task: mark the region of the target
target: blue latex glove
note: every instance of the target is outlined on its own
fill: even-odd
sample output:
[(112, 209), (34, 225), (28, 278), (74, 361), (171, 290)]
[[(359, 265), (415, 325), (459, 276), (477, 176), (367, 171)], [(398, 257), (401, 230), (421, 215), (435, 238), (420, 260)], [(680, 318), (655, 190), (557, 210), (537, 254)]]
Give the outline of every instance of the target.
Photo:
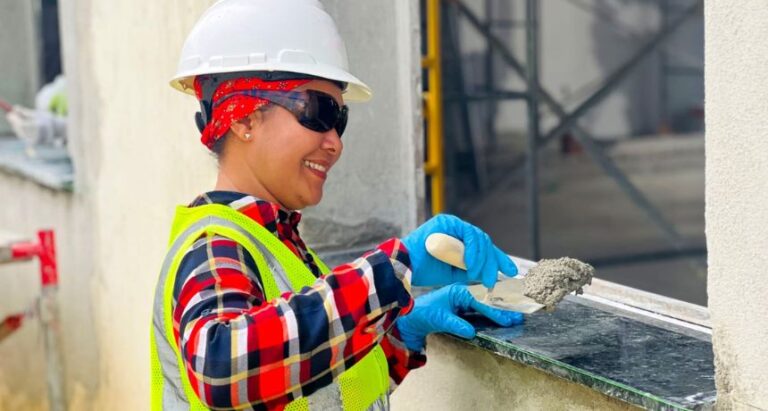
[(472, 296), (466, 285), (452, 284), (416, 298), (414, 308), (408, 314), (397, 319), (396, 323), (402, 340), (408, 349), (418, 352), (424, 348), (426, 336), (431, 333), (444, 332), (468, 339), (475, 337), (475, 329), (471, 324), (455, 314), (461, 312), (476, 311), (504, 328), (523, 323), (523, 314), (516, 312), (497, 309), (481, 303)]
[[(500, 271), (509, 276), (516, 276), (517, 268), (508, 256), (493, 244), (489, 236), (480, 229), (452, 215), (439, 214), (426, 222), (402, 239), (403, 245), (408, 249), (412, 267), (412, 284), (416, 286), (432, 286), (443, 285), (459, 282), (475, 281), (480, 282), (488, 288), (492, 288), (497, 280), (497, 272)], [(434, 258), (427, 251), (425, 245), (426, 238), (432, 233), (443, 233), (454, 237), (462, 241), (465, 246), (464, 260), (468, 271), (453, 267)]]

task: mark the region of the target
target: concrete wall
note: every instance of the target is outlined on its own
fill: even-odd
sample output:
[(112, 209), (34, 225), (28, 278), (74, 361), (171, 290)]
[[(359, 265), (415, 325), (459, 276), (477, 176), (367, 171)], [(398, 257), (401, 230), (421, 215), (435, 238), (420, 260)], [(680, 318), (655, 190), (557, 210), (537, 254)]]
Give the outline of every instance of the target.
[(470, 410), (474, 409), (491, 410), (546, 410), (550, 411), (627, 410), (637, 410), (634, 406), (606, 396), (581, 385), (572, 383), (472, 346), (452, 338), (438, 336), (429, 338), (427, 366), (411, 372), (403, 383), (392, 396), (392, 408), (396, 410)]
[(706, 214), (709, 257), (709, 305), (714, 332), (713, 340), (716, 359), (719, 401), (723, 409), (768, 409), (768, 352), (765, 345), (768, 340), (768, 297), (768, 272), (768, 237), (765, 232), (768, 225), (768, 194), (765, 183), (768, 173), (768, 141), (765, 137), (768, 133), (768, 83), (765, 69), (768, 64), (768, 26), (764, 23), (768, 18), (768, 5), (762, 0), (747, 0), (739, 2), (705, 1), (707, 127)]
[(422, 102), (419, 91), (421, 87), (418, 6), (417, 2), (402, 0), (391, 2), (332, 0), (323, 0), (324, 4), (337, 21), (342, 37), (346, 38), (351, 69), (375, 91), (371, 103), (350, 105), (351, 122), (344, 136), (344, 153), (327, 184), (327, 193), (319, 206), (306, 212), (305, 235), (319, 248), (349, 246), (377, 242), (384, 238), (399, 235), (416, 227), (419, 221), (423, 200)]
[[(212, 0), (184, 0), (168, 2), (125, 0), (61, 0), (64, 63), (70, 88), (71, 151), (76, 169), (75, 195), (51, 192), (16, 177), (0, 174), (0, 228), (29, 235), (38, 227), (50, 226), (58, 230), (61, 265), (61, 302), (69, 409), (146, 409), (149, 398), (149, 320), (155, 281), (163, 258), (174, 205), (188, 202), (213, 186), (216, 166), (201, 144), (191, 116), (197, 108), (194, 100), (171, 89), (166, 82), (174, 73), (178, 55), (187, 32)], [(352, 237), (365, 243), (413, 229), (419, 216), (422, 194), (419, 54), (417, 5), (407, 0), (384, 2), (369, 0), (353, 2), (326, 1), (347, 40), (354, 71), (374, 88), (375, 98), (370, 104), (353, 106), (343, 159), (330, 178), (323, 206), (308, 211), (305, 226), (308, 242), (334, 249)], [(41, 336), (33, 322), (0, 345), (0, 409), (45, 409)], [(0, 272), (0, 316), (23, 308), (37, 292), (36, 267), (31, 264), (23, 267), (4, 267)], [(308, 229), (321, 221), (346, 223), (350, 226), (330, 229), (327, 224)], [(367, 232), (354, 231), (353, 224), (366, 224)]]
[[(53, 192), (23, 179), (0, 174), (0, 227), (33, 240), (37, 229), (50, 227), (56, 230), (61, 284), (59, 297), (64, 306), (61, 324), (65, 334), (63, 351), (67, 353), (66, 358), (70, 391), (76, 396), (95, 391), (98, 384), (98, 347), (94, 339), (95, 333), (93, 309), (91, 298), (92, 277), (89, 238), (91, 222), (83, 211), (85, 206), (83, 196)], [(36, 320), (30, 320), (15, 334), (0, 343), (0, 410), (30, 409), (45, 409), (46, 399), (42, 394), (46, 392), (44, 350), (41, 330)], [(40, 276), (37, 263), (26, 263), (0, 266), (0, 318), (30, 307), (40, 292)]]
[[(39, 86), (40, 77), (38, 56), (39, 52), (39, 35), (36, 29), (36, 10), (33, 1), (0, 0), (0, 98), (8, 101), (13, 104), (19, 104), (27, 106), (33, 106), (35, 92)], [(4, 115), (0, 115), (0, 135), (10, 133), (10, 127), (6, 121)]]

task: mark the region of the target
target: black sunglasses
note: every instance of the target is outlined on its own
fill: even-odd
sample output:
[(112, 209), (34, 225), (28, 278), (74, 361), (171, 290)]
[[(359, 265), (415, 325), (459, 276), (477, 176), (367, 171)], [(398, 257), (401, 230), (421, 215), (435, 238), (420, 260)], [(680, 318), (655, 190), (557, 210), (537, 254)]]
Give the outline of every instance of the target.
[(224, 103), (229, 97), (240, 95), (262, 98), (274, 104), (281, 106), (293, 114), (301, 125), (313, 131), (324, 132), (335, 129), (340, 138), (346, 128), (348, 117), (348, 109), (346, 105), (341, 106), (331, 95), (317, 90), (293, 91), (278, 91), (253, 89), (235, 92), (228, 94), (214, 103), (214, 108)]

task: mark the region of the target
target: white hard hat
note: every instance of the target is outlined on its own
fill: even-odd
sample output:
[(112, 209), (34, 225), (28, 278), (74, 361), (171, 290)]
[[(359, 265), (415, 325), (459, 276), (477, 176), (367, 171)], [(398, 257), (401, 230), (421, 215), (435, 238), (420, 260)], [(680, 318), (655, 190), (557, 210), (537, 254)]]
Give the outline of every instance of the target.
[(181, 54), (177, 72), (171, 82), (172, 87), (189, 94), (194, 94), (193, 82), (196, 75), (254, 71), (296, 73), (341, 82), (348, 85), (343, 98), (348, 101), (365, 101), (371, 98), (372, 92), (368, 86), (348, 71), (348, 60), (345, 46), (332, 19), (318, 0), (219, 0), (202, 15), (186, 39)]

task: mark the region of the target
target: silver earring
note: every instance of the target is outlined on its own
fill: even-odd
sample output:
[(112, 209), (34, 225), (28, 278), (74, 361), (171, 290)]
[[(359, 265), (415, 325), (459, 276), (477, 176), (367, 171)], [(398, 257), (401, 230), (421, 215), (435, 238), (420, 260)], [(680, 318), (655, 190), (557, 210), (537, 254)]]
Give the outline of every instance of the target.
[(246, 133), (245, 135), (245, 139), (248, 140), (251, 138), (251, 134), (250, 133)]

